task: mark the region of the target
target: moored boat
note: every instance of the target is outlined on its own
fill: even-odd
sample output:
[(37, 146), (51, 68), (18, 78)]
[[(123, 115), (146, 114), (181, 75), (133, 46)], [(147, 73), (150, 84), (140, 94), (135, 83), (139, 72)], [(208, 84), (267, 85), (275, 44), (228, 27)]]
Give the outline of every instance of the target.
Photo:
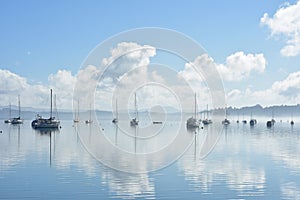
[(50, 109), (50, 117), (48, 118), (44, 118), (38, 114), (36, 117), (36, 119), (32, 121), (31, 126), (35, 129), (45, 129), (50, 128), (55, 129), (59, 128), (60, 122), (61, 121), (54, 119), (56, 118), (52, 116), (52, 88), (50, 91), (51, 102)]

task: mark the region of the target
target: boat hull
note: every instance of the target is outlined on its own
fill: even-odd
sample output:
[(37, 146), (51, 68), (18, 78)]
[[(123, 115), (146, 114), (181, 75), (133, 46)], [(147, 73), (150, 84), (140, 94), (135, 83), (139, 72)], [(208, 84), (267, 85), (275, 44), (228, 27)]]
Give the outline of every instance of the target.
[(60, 122), (60, 121), (48, 119), (37, 119), (32, 121), (31, 126), (35, 129), (42, 129), (53, 128), (57, 128), (55, 129), (59, 128)]

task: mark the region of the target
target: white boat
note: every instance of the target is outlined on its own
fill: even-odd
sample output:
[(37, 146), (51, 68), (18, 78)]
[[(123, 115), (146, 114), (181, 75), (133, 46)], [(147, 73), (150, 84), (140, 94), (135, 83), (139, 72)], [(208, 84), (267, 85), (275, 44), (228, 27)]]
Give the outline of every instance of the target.
[(137, 105), (136, 92), (135, 94), (135, 100), (134, 98), (135, 102), (135, 118), (134, 118), (130, 121), (130, 125), (133, 126), (137, 126), (139, 122), (138, 112)]
[(11, 123), (12, 120), (11, 115), (11, 102), (9, 105), (9, 119), (7, 119), (3, 122), (6, 123)]
[(194, 108), (194, 116), (190, 117), (187, 121), (186, 124), (187, 128), (198, 128), (200, 125), (199, 121), (197, 119), (197, 105), (196, 92), (195, 94), (195, 100), (194, 105), (195, 103)]
[(223, 125), (229, 125), (230, 123), (230, 122), (227, 118), (227, 107), (225, 107), (225, 118), (222, 122)]
[(18, 109), (19, 115), (19, 116), (15, 118), (12, 118), (10, 123), (13, 124), (22, 124), (23, 123), (23, 119), (22, 121), (20, 114), (21, 115), (20, 100), (20, 95), (18, 95), (18, 105), (19, 111)]
[(56, 118), (52, 116), (52, 88), (50, 91), (51, 102), (50, 107), (50, 117), (48, 118), (43, 118), (42, 116), (38, 115), (37, 115), (35, 120), (33, 120), (31, 124), (34, 129), (44, 129), (51, 128), (55, 129), (59, 128), (60, 122), (61, 121), (54, 119)]
[(117, 98), (116, 101), (116, 115), (114, 119), (113, 118), (112, 123), (117, 123), (118, 121), (118, 107)]

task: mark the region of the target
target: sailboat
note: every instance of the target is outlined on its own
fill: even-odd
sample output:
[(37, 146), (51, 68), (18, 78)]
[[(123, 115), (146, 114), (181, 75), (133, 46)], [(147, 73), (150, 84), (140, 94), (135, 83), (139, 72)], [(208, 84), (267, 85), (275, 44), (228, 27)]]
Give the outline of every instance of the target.
[(117, 98), (116, 100), (116, 116), (112, 121), (112, 123), (117, 123), (118, 121), (118, 109)]
[(73, 121), (74, 123), (78, 123), (79, 121), (79, 100), (77, 100), (77, 111), (75, 113), (75, 119)]
[(133, 126), (137, 126), (139, 122), (138, 113), (137, 106), (136, 93), (135, 94), (135, 118), (134, 118), (130, 121), (130, 125)]
[(274, 117), (274, 112), (272, 109), (272, 118), (269, 122), (268, 120), (266, 124), (267, 127), (271, 127), (274, 126), (275, 122)]
[(91, 103), (90, 106), (90, 110), (89, 115), (89, 119), (84, 122), (87, 124), (89, 124), (93, 122), (91, 118), (91, 111), (92, 113), (91, 107)]
[(223, 125), (229, 125), (230, 123), (230, 122), (227, 118), (227, 107), (225, 107), (225, 118), (222, 122)]
[(212, 122), (212, 120), (208, 119), (208, 113), (209, 113), (208, 109), (208, 105), (207, 104), (207, 109), (206, 113), (207, 113), (206, 119), (202, 120), (202, 123), (205, 125), (211, 124)]
[(249, 124), (250, 122), (250, 126), (254, 126), (257, 122), (257, 120), (252, 118), (252, 113), (251, 111), (251, 115), (250, 119), (251, 117)]
[(52, 116), (52, 88), (50, 91), (51, 102), (50, 107), (50, 117), (48, 118), (42, 118), (42, 116), (38, 115), (37, 116), (35, 120), (33, 120), (31, 124), (34, 129), (44, 129), (50, 128), (57, 129), (59, 127), (60, 121), (55, 119), (56, 118)]
[(11, 120), (11, 124), (22, 124), (23, 123), (23, 119), (22, 121), (20, 114), (21, 115), (20, 100), (20, 95), (18, 95), (18, 102), (19, 112), (19, 116), (15, 118), (12, 118)]
[(193, 116), (188, 119), (186, 124), (187, 126), (187, 128), (198, 128), (200, 124), (199, 125), (199, 121), (195, 118), (197, 118), (197, 107), (196, 92), (195, 95), (195, 101), (194, 114), (194, 118)]
[(293, 116), (293, 112), (291, 115), (291, 120), (290, 124), (293, 126), (294, 125)]
[(12, 120), (11, 115), (11, 102), (9, 105), (9, 119), (5, 120), (4, 123), (11, 123)]

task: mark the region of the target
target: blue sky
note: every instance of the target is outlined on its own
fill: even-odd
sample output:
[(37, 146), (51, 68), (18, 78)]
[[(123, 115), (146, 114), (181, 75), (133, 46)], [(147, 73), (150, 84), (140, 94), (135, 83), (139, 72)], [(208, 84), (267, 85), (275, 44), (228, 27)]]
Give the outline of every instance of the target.
[[(201, 45), (214, 60), (217, 64), (225, 64), (227, 57), (238, 52), (244, 52), (244, 54), (262, 54), (266, 60), (266, 66), (263, 72), (257, 73), (251, 71), (249, 75), (241, 81), (224, 81), (226, 94), (238, 89), (244, 95), (249, 87), (254, 91), (262, 91), (270, 89), (275, 82), (285, 80), (289, 74), (299, 71), (300, 55), (288, 56), (282, 55), (280, 51), (286, 45), (289, 35), (282, 32), (274, 36), (271, 35), (272, 29), (266, 24), (261, 24), (261, 19), (266, 12), (270, 19), (282, 7), (288, 7), (285, 1), (243, 1), (239, 0), (219, 1), (191, 1), (187, 2), (177, 1), (65, 1), (8, 1), (2, 0), (0, 8), (0, 23), (1, 27), (0, 38), (0, 69), (9, 71), (21, 77), (25, 78), (28, 84), (35, 84), (48, 85), (50, 74), (55, 74), (60, 70), (68, 70), (75, 76), (84, 60), (93, 48), (111, 36), (130, 29), (145, 27), (158, 27), (176, 30), (192, 38)], [(265, 105), (270, 104), (282, 104), (282, 100), (277, 102), (257, 102)], [(228, 104), (239, 106), (236, 99)], [(290, 5), (295, 5), (298, 1), (288, 1)], [(298, 99), (292, 99), (289, 103), (294, 104)], [(9, 98), (5, 98), (1, 100), (2, 105)], [(249, 101), (244, 104), (256, 104)], [(2, 94), (9, 93), (2, 89)]]

